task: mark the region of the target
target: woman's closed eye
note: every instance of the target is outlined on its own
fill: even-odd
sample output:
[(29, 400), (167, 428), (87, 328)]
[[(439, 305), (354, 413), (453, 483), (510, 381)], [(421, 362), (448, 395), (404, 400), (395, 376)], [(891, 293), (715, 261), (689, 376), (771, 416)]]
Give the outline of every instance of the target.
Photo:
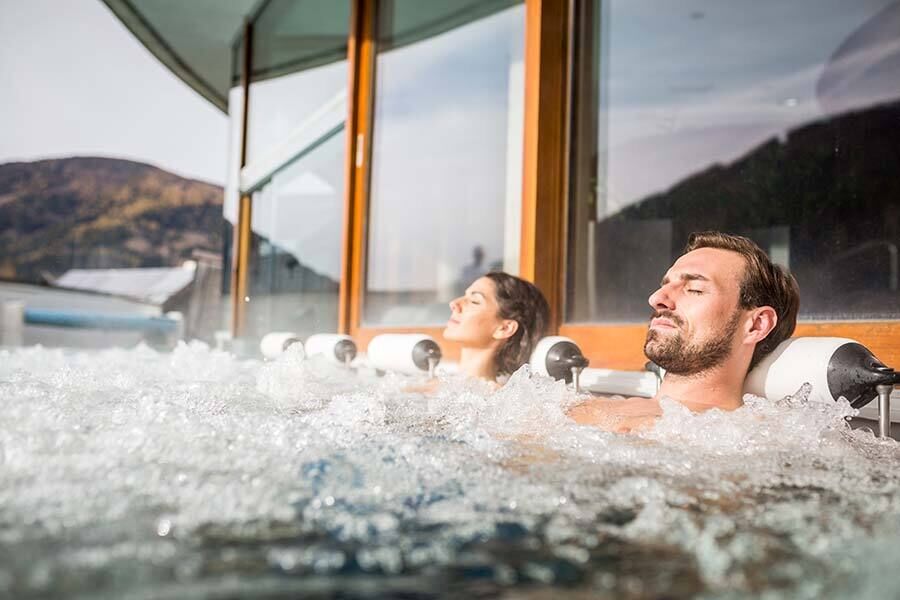
[(483, 299), (480, 294), (476, 293), (469, 295), (467, 299), (469, 303), (474, 305), (478, 305), (482, 304)]

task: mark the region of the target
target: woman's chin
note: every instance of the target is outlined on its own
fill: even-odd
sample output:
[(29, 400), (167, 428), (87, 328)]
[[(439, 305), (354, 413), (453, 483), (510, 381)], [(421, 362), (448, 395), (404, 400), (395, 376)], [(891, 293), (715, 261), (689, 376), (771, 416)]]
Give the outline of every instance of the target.
[(459, 324), (450, 323), (443, 329), (442, 335), (445, 340), (461, 343), (465, 343), (472, 340), (468, 340), (467, 332), (461, 328)]

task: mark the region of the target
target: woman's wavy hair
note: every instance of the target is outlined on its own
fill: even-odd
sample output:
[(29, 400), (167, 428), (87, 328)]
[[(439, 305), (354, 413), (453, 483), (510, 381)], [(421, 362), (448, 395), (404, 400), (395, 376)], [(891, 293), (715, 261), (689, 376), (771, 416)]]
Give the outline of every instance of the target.
[(534, 348), (540, 339), (544, 336), (549, 323), (549, 306), (541, 291), (532, 283), (504, 272), (489, 272), (485, 276), (494, 282), (499, 318), (517, 321), (518, 325), (517, 331), (500, 347), (495, 356), (495, 367), (499, 375), (510, 375), (528, 361)]

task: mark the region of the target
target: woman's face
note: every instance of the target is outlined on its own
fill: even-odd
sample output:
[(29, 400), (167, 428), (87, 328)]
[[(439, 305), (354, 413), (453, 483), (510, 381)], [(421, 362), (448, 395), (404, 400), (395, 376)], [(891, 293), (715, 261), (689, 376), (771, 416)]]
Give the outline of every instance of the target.
[(446, 339), (459, 342), (466, 346), (486, 348), (501, 341), (510, 335), (509, 328), (514, 332), (517, 325), (515, 321), (500, 319), (494, 281), (486, 277), (481, 277), (469, 286), (464, 295), (450, 302), (451, 315), (443, 334)]

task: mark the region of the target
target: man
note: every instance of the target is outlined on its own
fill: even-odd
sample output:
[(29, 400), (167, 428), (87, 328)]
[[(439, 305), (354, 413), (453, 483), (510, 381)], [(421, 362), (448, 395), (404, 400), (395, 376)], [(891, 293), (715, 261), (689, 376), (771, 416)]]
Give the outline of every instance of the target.
[(666, 273), (659, 288), (649, 297), (652, 313), (644, 349), (645, 356), (668, 371), (655, 398), (631, 398), (624, 400), (594, 399), (571, 410), (569, 415), (577, 422), (621, 432), (650, 427), (661, 412), (659, 401), (663, 396), (674, 399), (695, 412), (715, 408), (732, 410), (741, 406), (744, 380), (750, 369), (794, 332), (799, 304), (799, 290), (793, 277), (771, 261), (754, 242), (744, 237), (714, 232), (691, 234), (684, 253)]

